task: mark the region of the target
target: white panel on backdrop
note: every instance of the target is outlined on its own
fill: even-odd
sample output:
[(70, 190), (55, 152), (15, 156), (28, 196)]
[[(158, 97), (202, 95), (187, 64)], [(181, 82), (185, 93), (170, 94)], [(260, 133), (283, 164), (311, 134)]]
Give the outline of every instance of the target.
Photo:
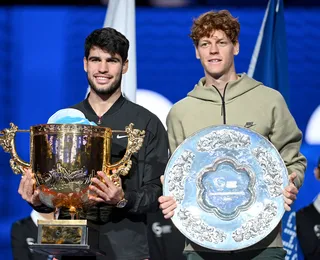
[(308, 144), (315, 145), (320, 145), (320, 106), (318, 106), (311, 116), (308, 123), (306, 130), (305, 139)]
[(129, 68), (127, 72), (122, 79), (122, 92), (130, 101), (135, 102), (136, 98), (136, 87), (137, 83), (136, 74), (136, 45), (135, 12), (135, 1), (131, 0), (109, 0), (106, 16), (104, 23), (104, 27), (111, 27), (122, 33), (128, 39), (130, 44), (128, 56), (129, 64)]
[(136, 103), (144, 107), (154, 114), (158, 116), (158, 117), (166, 128), (166, 118), (172, 106), (172, 104), (167, 98), (156, 92), (150, 90), (142, 89), (137, 89), (136, 96)]

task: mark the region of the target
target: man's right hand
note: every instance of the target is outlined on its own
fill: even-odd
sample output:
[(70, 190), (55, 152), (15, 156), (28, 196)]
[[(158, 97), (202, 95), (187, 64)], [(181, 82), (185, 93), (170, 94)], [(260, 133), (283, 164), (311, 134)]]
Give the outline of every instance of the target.
[(21, 179), (19, 187), (18, 192), (22, 197), (25, 200), (34, 206), (38, 206), (42, 205), (42, 204), (39, 197), (39, 191), (38, 189), (34, 189), (35, 184), (34, 175), (31, 171), (31, 169), (27, 168), (29, 169), (25, 169)]
[[(162, 213), (163, 213), (165, 219), (169, 219), (170, 218), (174, 215), (174, 211), (177, 206), (176, 202), (174, 198), (170, 196), (161, 196), (160, 198), (159, 196), (160, 209), (162, 209)], [(164, 178), (163, 174), (161, 177), (161, 182), (163, 185)]]

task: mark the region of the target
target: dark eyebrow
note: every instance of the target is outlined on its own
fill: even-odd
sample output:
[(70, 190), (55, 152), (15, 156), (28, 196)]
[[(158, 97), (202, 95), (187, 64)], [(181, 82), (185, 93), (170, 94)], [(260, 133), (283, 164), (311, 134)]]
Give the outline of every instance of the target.
[(90, 60), (101, 60), (101, 58), (97, 56), (91, 56), (87, 59)]
[(109, 61), (115, 61), (120, 62), (120, 59), (114, 56), (112, 57), (110, 57), (105, 60)]
[[(120, 62), (120, 59), (114, 56), (110, 57), (109, 56), (106, 60), (107, 62), (114, 61)], [(87, 59), (91, 61), (93, 60), (97, 60), (101, 61), (101, 57), (97, 56), (91, 56)]]

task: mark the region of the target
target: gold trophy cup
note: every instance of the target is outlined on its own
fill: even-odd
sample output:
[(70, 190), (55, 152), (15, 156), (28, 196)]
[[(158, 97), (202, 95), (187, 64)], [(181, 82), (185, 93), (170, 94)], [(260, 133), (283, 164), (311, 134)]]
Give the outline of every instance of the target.
[[(33, 250), (44, 254), (59, 255), (95, 255), (104, 254), (98, 247), (98, 230), (85, 219), (79, 219), (79, 215), (95, 204), (88, 197), (90, 192), (89, 186), (93, 177), (99, 178), (97, 172), (102, 170), (115, 184), (119, 186), (119, 178), (128, 174), (131, 167), (131, 156), (141, 148), (145, 134), (143, 130), (134, 129), (132, 123), (123, 130), (113, 130), (109, 128), (88, 125), (70, 124), (46, 124), (31, 126), (29, 130), (18, 130), (18, 127), (11, 123), (11, 128), (2, 130), (0, 134), (0, 144), (6, 152), (11, 153), (10, 166), (15, 174), (23, 173), (24, 168), (31, 168), (36, 182), (35, 188), (39, 189), (41, 202), (55, 211), (55, 220), (38, 220), (38, 242), (30, 246)], [(115, 163), (111, 164), (112, 133), (116, 132), (126, 133), (128, 137), (127, 149), (122, 159)], [(15, 149), (15, 136), (17, 132), (30, 132), (30, 164), (20, 159)], [(58, 220), (59, 212), (61, 208), (69, 210), (71, 216), (71, 220)]]

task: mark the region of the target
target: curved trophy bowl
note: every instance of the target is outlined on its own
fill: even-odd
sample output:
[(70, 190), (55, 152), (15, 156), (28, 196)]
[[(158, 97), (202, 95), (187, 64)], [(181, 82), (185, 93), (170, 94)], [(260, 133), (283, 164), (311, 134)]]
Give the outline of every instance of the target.
[[(29, 132), (29, 130), (18, 130), (18, 127), (11, 123), (11, 128), (0, 131), (0, 144), (6, 152), (11, 154), (10, 164), (15, 174), (24, 173), (24, 168), (31, 167), (33, 173), (35, 174), (36, 186), (40, 191), (40, 199), (46, 206), (57, 209), (62, 207), (67, 208), (74, 213), (78, 210), (83, 210), (95, 204), (88, 199), (89, 193), (89, 186), (91, 183), (91, 178), (96, 177), (98, 171), (102, 171), (118, 186), (120, 175), (124, 176), (128, 174), (132, 164), (131, 159), (132, 154), (138, 152), (142, 145), (145, 134), (145, 131), (132, 128), (134, 124), (130, 124), (123, 130), (112, 130), (109, 128), (89, 125), (75, 124), (43, 124), (30, 127), (30, 164), (20, 159), (15, 148), (15, 139), (16, 132)], [(121, 160), (112, 164), (110, 162), (111, 155), (112, 137), (112, 132), (118, 132), (125, 133), (128, 137), (128, 142), (124, 156)]]
[(40, 199), (46, 205), (53, 208), (59, 208), (63, 207), (70, 208), (82, 209), (86, 208), (93, 203), (88, 200), (89, 191), (89, 187), (92, 178), (97, 176), (97, 171), (103, 170), (110, 160), (112, 131), (110, 128), (99, 127), (95, 126), (70, 124), (46, 124), (31, 127), (31, 144), (30, 163), (34, 173), (35, 173), (36, 185), (40, 190)]
[(225, 251), (240, 250), (259, 242), (274, 230), (279, 223), (284, 213), (284, 203), (282, 191), (288, 184), (288, 174), (286, 166), (276, 148), (265, 138), (259, 134), (249, 129), (236, 126), (223, 125), (209, 127), (201, 130), (186, 139), (173, 153), (166, 167), (163, 189), (163, 194), (173, 196), (178, 203), (172, 221), (182, 234), (195, 243), (212, 250)]

